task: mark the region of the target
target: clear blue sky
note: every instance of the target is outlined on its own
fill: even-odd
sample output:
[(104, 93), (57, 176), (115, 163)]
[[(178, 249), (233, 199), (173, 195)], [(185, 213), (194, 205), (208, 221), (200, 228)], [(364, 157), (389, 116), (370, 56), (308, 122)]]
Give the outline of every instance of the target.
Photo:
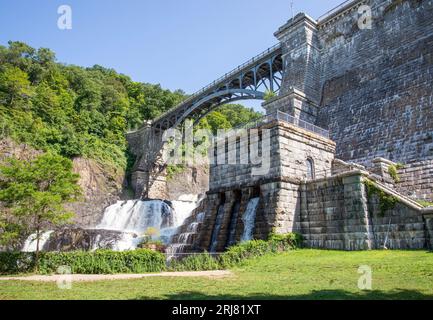
[[(276, 43), (273, 33), (291, 17), (290, 0), (100, 0), (0, 0), (0, 44), (6, 45), (8, 40), (16, 40), (23, 41), (34, 47), (47, 47), (55, 51), (59, 62), (84, 66), (100, 65), (111, 68), (128, 75), (135, 81), (159, 83), (165, 88), (174, 89), (180, 88), (189, 93), (196, 91), (216, 78)], [(342, 0), (294, 0), (294, 13), (302, 11), (316, 18), (344, 1)], [(70, 5), (72, 9), (72, 30), (61, 30), (57, 29), (58, 7), (64, 4)]]

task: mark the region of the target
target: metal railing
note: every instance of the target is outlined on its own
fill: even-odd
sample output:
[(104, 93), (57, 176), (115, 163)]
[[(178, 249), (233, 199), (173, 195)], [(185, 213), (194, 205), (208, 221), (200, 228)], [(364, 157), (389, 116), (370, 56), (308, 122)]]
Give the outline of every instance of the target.
[(282, 121), (292, 124), (298, 127), (317, 134), (324, 137), (329, 139), (330, 135), (329, 130), (327, 130), (300, 119), (288, 114), (281, 111), (276, 111), (276, 112), (266, 115), (259, 119), (255, 121), (246, 123), (239, 126), (232, 130), (245, 129), (250, 129), (262, 126), (275, 120)]
[(208, 85), (196, 92), (188, 98), (178, 105), (176, 107), (172, 108), (156, 118), (154, 121), (155, 122), (163, 118), (170, 113), (175, 110), (181, 105), (183, 105), (193, 101), (196, 98), (210, 89), (221, 83), (238, 73), (243, 69), (249, 65), (253, 64), (258, 61), (262, 59), (271, 53), (281, 48), (281, 44), (278, 43), (259, 54), (246, 62), (240, 65), (236, 68), (222, 76)]
[(317, 126), (305, 121), (287, 114), (280, 111), (277, 111), (277, 117), (276, 115), (277, 120), (284, 121), (292, 124), (296, 126), (317, 134), (322, 136), (326, 138), (330, 138), (329, 131)]

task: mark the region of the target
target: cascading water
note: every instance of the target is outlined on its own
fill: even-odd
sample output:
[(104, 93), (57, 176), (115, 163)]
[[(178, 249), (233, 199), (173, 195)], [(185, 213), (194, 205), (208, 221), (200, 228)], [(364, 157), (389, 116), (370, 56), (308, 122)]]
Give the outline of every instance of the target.
[(170, 260), (177, 256), (181, 253), (185, 253), (185, 249), (192, 245), (194, 238), (198, 231), (200, 226), (204, 221), (205, 213), (201, 212), (194, 217), (190, 217), (194, 219), (194, 220), (188, 224), (187, 229), (186, 227), (186, 232), (181, 233), (166, 249), (167, 258)]
[[(197, 196), (183, 196), (178, 201), (168, 202), (158, 200), (144, 201), (139, 200), (119, 201), (115, 204), (105, 209), (102, 220), (95, 228), (81, 229), (74, 229), (59, 231), (51, 231), (43, 234), (40, 243), (40, 249), (47, 243), (47, 247), (52, 248), (57, 251), (63, 250), (65, 245), (69, 249), (81, 248), (85, 250), (94, 250), (102, 248), (122, 251), (135, 249), (143, 240), (146, 233), (152, 233), (152, 240), (160, 240), (167, 244), (170, 243), (172, 236), (190, 215), (197, 205)], [(36, 250), (36, 241), (31, 240), (36, 237), (32, 235), (26, 240), (23, 250), (31, 252)], [(72, 243), (77, 236), (79, 234), (80, 243)]]
[[(149, 201), (128, 201), (125, 203), (119, 203), (106, 209), (102, 222), (96, 227), (107, 230), (116, 230), (129, 233), (124, 236), (121, 250), (134, 249), (140, 243), (145, 232), (151, 228), (157, 231), (157, 235), (151, 237), (155, 240), (160, 240), (167, 244), (170, 242), (173, 235), (195, 208), (197, 204), (197, 197), (185, 196), (176, 201), (170, 202), (171, 206), (166, 202), (157, 200)], [(130, 233), (136, 233), (138, 237), (132, 237)]]
[(171, 202), (173, 208), (174, 208), (175, 212), (174, 219), (174, 223), (177, 227), (182, 225), (185, 221), (187, 219), (202, 200), (203, 199), (199, 198), (197, 195), (181, 195), (178, 200), (172, 201)]
[(135, 233), (141, 236), (150, 228), (154, 228), (159, 231), (162, 229), (172, 226), (171, 217), (172, 210), (168, 204), (162, 201), (145, 201), (135, 200), (133, 201), (120, 201), (106, 209), (102, 220), (100, 224), (96, 226), (96, 229), (111, 230), (126, 232)]
[(228, 239), (226, 245), (226, 247), (233, 246), (236, 242), (236, 229), (238, 217), (240, 209), (241, 201), (237, 200), (234, 205), (233, 207), (232, 214), (229, 227), (229, 232)]
[(217, 248), (218, 242), (218, 237), (221, 227), (224, 215), (225, 210), (225, 206), (226, 205), (222, 204), (218, 207), (217, 214), (217, 215), (211, 239), (211, 243), (209, 251), (212, 253), (215, 253)]
[[(25, 252), (35, 252), (37, 248), (37, 235), (35, 234), (31, 234), (26, 240), (23, 246), (22, 251)], [(43, 233), (42, 233), (40, 237), (39, 244), (39, 249), (42, 250), (47, 242), (51, 235), (54, 231), (47, 231)]]
[(253, 234), (254, 228), (257, 209), (259, 202), (260, 198), (253, 198), (249, 200), (246, 210), (242, 218), (242, 219), (244, 226), (244, 230), (241, 239), (241, 241), (245, 241), (252, 240), (253, 238)]

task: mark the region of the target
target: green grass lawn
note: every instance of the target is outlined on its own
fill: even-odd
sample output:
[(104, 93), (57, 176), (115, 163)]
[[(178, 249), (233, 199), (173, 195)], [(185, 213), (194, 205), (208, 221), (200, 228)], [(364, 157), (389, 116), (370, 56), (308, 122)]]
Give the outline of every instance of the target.
[[(275, 255), (270, 255), (247, 261), (243, 266), (233, 269), (234, 277), (219, 279), (197, 278), (148, 278), (135, 280), (108, 281), (88, 283), (74, 283), (71, 290), (59, 290), (55, 283), (34, 283), (11, 281), (0, 282), (0, 299), (433, 299), (433, 253), (422, 251), (374, 251), (350, 252), (311, 250), (303, 249)], [(360, 276), (357, 272), (360, 265), (369, 265), (372, 269), (372, 291), (359, 291), (357, 284)]]

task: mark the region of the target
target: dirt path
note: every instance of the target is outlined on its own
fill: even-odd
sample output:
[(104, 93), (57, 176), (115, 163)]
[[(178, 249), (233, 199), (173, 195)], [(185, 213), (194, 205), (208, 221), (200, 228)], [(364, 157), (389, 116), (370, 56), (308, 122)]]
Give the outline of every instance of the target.
[(234, 274), (229, 271), (200, 271), (198, 272), (166, 272), (151, 274), (124, 274), (102, 275), (83, 275), (79, 274), (67, 275), (37, 275), (18, 277), (0, 277), (0, 281), (30, 281), (49, 282), (53, 282), (62, 281), (66, 279), (73, 281), (84, 282), (88, 282), (110, 280), (117, 280), (138, 279), (150, 277), (202, 277), (219, 278), (231, 276)]

